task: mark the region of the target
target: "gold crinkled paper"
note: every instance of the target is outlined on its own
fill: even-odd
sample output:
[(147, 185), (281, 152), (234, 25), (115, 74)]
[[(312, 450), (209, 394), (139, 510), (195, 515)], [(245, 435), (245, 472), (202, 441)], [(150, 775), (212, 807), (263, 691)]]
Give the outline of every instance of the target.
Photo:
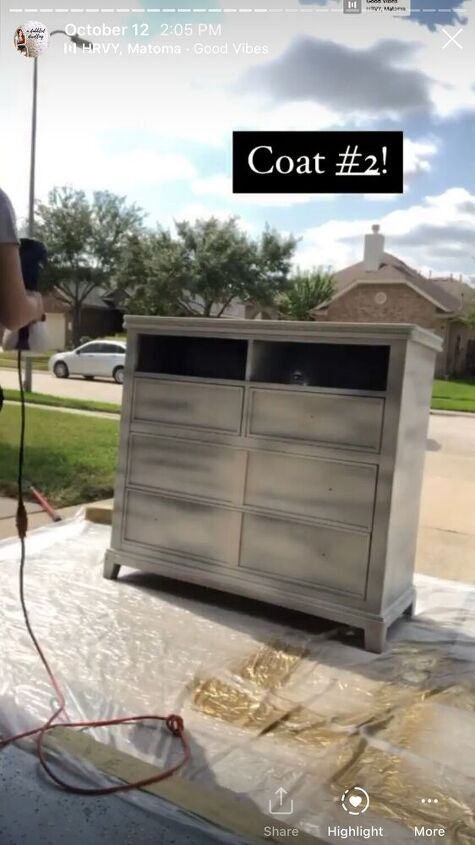
[[(427, 760), (419, 769), (403, 754), (390, 753), (368, 745), (364, 739), (360, 744), (349, 764), (333, 778), (332, 784), (335, 788), (335, 796), (359, 783), (363, 783), (371, 798), (371, 809), (385, 818), (404, 825), (413, 830), (415, 826), (444, 827), (446, 832), (443, 840), (453, 845), (473, 845), (475, 838), (475, 816), (467, 801), (455, 794), (454, 783), (449, 773), (430, 765)], [(421, 796), (430, 796), (432, 800), (431, 806), (421, 803)], [(437, 804), (432, 801), (437, 799)]]
[(246, 659), (236, 670), (236, 674), (244, 680), (248, 680), (265, 689), (276, 689), (286, 683), (295, 669), (307, 654), (307, 650), (302, 646), (294, 646), (275, 640), (264, 645)]
[(230, 723), (237, 727), (246, 728), (259, 735), (263, 734), (280, 737), (284, 740), (294, 740), (323, 748), (348, 739), (350, 733), (333, 729), (327, 719), (306, 708), (281, 698), (259, 695), (241, 689), (215, 678), (198, 683), (195, 687), (192, 700), (195, 708), (208, 715)]
[[(393, 649), (356, 669), (354, 677), (360, 672), (362, 690), (369, 683), (370, 693), (359, 697), (354, 709), (347, 703), (352, 690), (344, 685), (332, 685), (332, 697), (339, 690), (330, 716), (318, 712), (318, 700), (309, 705), (285, 699), (285, 686), (307, 654), (306, 649), (272, 640), (258, 649), (239, 665), (230, 668), (229, 679), (210, 678), (197, 680), (192, 692), (192, 703), (195, 708), (209, 716), (262, 735), (270, 736), (282, 741), (304, 743), (320, 751), (332, 748), (338, 752), (332, 756), (333, 770), (329, 770), (329, 781), (336, 796), (356, 783), (364, 783), (371, 796), (371, 809), (384, 818), (407, 825), (411, 829), (420, 825), (446, 827), (446, 840), (453, 845), (473, 845), (475, 841), (475, 819), (467, 798), (460, 794), (450, 768), (411, 753), (428, 725), (432, 705), (473, 712), (475, 708), (474, 666), (471, 661), (456, 658), (432, 646), (406, 642), (398, 643)], [(425, 794), (438, 799), (437, 804), (422, 805), (420, 798)], [(318, 662), (313, 669), (318, 673)]]

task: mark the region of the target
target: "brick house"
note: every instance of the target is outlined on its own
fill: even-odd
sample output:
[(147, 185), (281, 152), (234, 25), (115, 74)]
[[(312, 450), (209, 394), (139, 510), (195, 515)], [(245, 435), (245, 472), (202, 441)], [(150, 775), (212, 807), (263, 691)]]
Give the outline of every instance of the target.
[(315, 320), (324, 320), (339, 322), (413, 323), (437, 333), (443, 338), (444, 345), (436, 363), (436, 375), (440, 377), (449, 376), (475, 375), (475, 328), (468, 328), (463, 319), (470, 313), (475, 311), (475, 288), (461, 281), (450, 278), (427, 278), (396, 257), (384, 251), (384, 236), (379, 233), (379, 226), (373, 226), (373, 234), (365, 235), (364, 260), (335, 273), (335, 289), (332, 298), (313, 310), (312, 315)]

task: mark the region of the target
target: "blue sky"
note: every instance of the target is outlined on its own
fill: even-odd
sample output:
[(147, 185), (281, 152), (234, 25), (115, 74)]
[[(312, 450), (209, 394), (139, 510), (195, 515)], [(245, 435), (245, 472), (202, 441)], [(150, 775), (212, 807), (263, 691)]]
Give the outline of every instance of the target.
[[(74, 26), (126, 26), (129, 31), (123, 37), (94, 36), (95, 43), (118, 42), (121, 55), (64, 55), (65, 37), (56, 36), (40, 60), (37, 196), (44, 197), (54, 185), (70, 184), (86, 190), (108, 189), (128, 196), (147, 210), (149, 223), (173, 226), (173, 220), (212, 215), (239, 215), (243, 227), (257, 236), (266, 223), (301, 238), (297, 258), (300, 265), (341, 267), (361, 257), (363, 238), (371, 223), (380, 222), (388, 249), (421, 270), (475, 276), (475, 64), (472, 58), (475, 46), (474, 0), (413, 0), (412, 7), (430, 6), (435, 12), (418, 11), (406, 18), (368, 14), (349, 16), (341, 14), (341, 0), (318, 0), (312, 3), (286, 2), (284, 12), (275, 0), (265, 13), (231, 13), (224, 10), (235, 5), (221, 0), (206, 4), (207, 13), (194, 13), (195, 3), (185, 0), (178, 8), (191, 11), (172, 14), (156, 13), (10, 12), (2, 2), (0, 70), (7, 83), (0, 92), (0, 121), (5, 130), (0, 139), (0, 185), (11, 195), (20, 216), (25, 214), (28, 186), (29, 118), (32, 62), (14, 51), (11, 38), (16, 27), (28, 19), (40, 20), (51, 30)], [(405, 134), (405, 194), (377, 196), (233, 196), (230, 189), (232, 129), (403, 129)], [(149, 45), (182, 45), (182, 55), (128, 55), (128, 41)], [(195, 53), (195, 43), (228, 48), (228, 54), (205, 56)], [(193, 35), (162, 34), (163, 25), (192, 24)], [(240, 42), (267, 49), (265, 53), (234, 55), (232, 46)], [(197, 27), (205, 22), (222, 25), (221, 35), (198, 34)], [(148, 38), (135, 38), (131, 26), (138, 23), (148, 26)], [(459, 46), (445, 42), (459, 31)]]

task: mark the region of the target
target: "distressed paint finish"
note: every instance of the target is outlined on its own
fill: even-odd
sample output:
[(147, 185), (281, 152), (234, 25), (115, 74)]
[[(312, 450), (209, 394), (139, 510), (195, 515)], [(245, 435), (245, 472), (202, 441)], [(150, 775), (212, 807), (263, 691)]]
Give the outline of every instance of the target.
[(312, 517), (323, 521), (340, 523), (371, 531), (377, 478), (377, 465), (332, 461), (262, 452), (250, 452), (245, 495), (245, 504), (257, 508), (267, 508), (290, 515)]
[(251, 390), (251, 407), (248, 431), (250, 435), (258, 437), (270, 437), (282, 440), (301, 440), (312, 441), (344, 448), (358, 448), (378, 452), (380, 444), (384, 401), (377, 398), (334, 395), (319, 395), (303, 391), (293, 397), (290, 403), (288, 393), (283, 391), (261, 390)]
[(168, 381), (160, 381), (152, 378), (137, 380), (133, 410), (134, 420), (146, 421), (199, 428), (207, 428), (228, 433), (239, 434), (243, 392), (241, 388), (210, 384)]
[[(127, 565), (262, 600), (363, 628), (369, 650), (383, 650), (388, 626), (414, 603), (412, 584), (418, 509), (433, 370), (440, 339), (417, 327), (395, 324), (332, 324), (136, 317), (126, 319), (130, 331), (121, 433), (121, 448), (111, 549), (106, 554), (104, 577), (117, 578), (120, 566)], [(338, 385), (338, 366), (332, 388), (292, 383), (259, 384), (251, 380), (259, 368), (257, 340), (270, 344), (266, 354), (272, 355), (272, 343), (338, 344), (339, 352), (330, 356), (350, 368), (356, 356), (342, 354), (344, 345), (388, 346), (386, 389), (347, 390)], [(139, 373), (137, 347), (141, 333), (187, 338), (214, 338), (230, 338), (248, 341), (248, 358), (242, 381), (196, 377), (196, 358), (193, 378), (162, 373), (158, 359), (155, 373)], [(307, 346), (308, 356), (323, 355), (324, 347)]]

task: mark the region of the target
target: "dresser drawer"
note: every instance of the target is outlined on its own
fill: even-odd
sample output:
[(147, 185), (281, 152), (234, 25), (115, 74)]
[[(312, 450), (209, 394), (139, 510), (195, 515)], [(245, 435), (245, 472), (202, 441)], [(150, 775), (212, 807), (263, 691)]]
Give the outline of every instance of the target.
[(248, 431), (251, 436), (275, 438), (326, 444), (336, 447), (363, 449), (376, 452), (380, 447), (384, 403), (382, 398), (323, 394), (295, 391), (290, 395), (288, 391), (276, 391), (269, 389), (252, 389)]
[(232, 564), (239, 538), (240, 524), (240, 513), (231, 510), (129, 490), (127, 494), (125, 523), (123, 536), (125, 542), (141, 544), (157, 550), (161, 549), (190, 557), (190, 563), (195, 559), (204, 559), (216, 563)]
[(239, 434), (241, 429), (243, 389), (239, 387), (202, 383), (163, 381), (155, 379), (143, 379), (137, 378), (135, 384), (133, 411), (133, 420), (206, 429), (232, 434)]
[(243, 474), (245, 465), (245, 453), (239, 450), (185, 440), (138, 435), (132, 435), (129, 450), (129, 465), (128, 484), (187, 495), (208, 498), (229, 503), (237, 503), (241, 495)]
[(366, 464), (347, 463), (292, 456), (269, 452), (251, 452), (249, 456), (245, 495), (245, 505), (302, 516), (342, 523), (371, 530), (376, 484), (377, 467)]
[(327, 588), (363, 598), (365, 594), (370, 539), (368, 534), (359, 533), (265, 517), (247, 513), (243, 517), (240, 566), (253, 571), (293, 582), (304, 582), (316, 588)]

